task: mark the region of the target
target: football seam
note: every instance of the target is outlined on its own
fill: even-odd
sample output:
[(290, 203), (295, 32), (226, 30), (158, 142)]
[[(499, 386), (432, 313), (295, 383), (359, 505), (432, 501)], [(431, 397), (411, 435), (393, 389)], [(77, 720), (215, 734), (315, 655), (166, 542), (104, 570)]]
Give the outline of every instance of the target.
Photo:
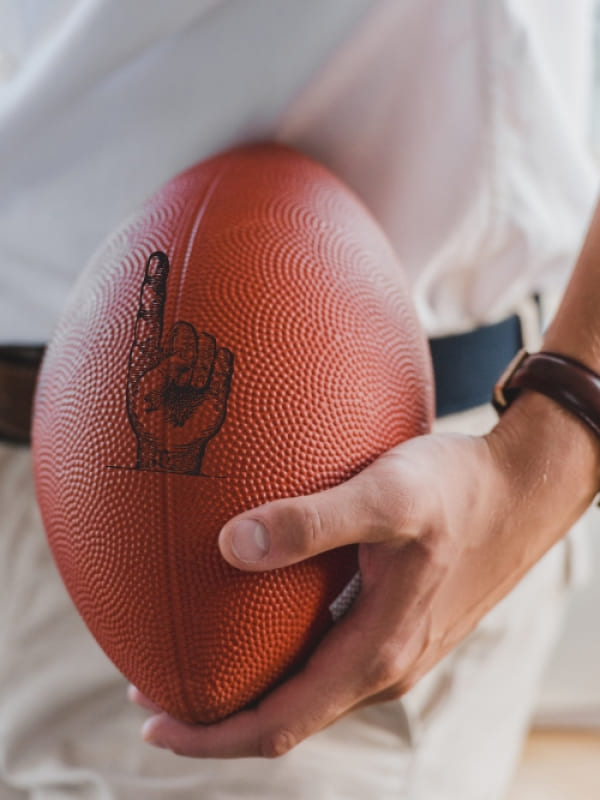
[[(194, 716), (194, 705), (191, 698), (186, 677), (191, 674), (188, 650), (186, 644), (180, 593), (177, 577), (177, 566), (171, 554), (177, 552), (177, 545), (173, 546), (172, 538), (178, 535), (167, 523), (167, 550), (169, 577), (169, 603), (174, 629), (174, 654), (180, 674), (185, 677), (180, 684), (181, 698), (189, 718)], [(181, 292), (193, 248), (193, 244), (204, 222), (206, 210), (225, 173), (231, 169), (231, 164), (226, 161), (215, 174), (198, 203), (190, 214), (184, 216), (176, 241), (183, 239), (185, 244), (185, 255), (183, 267), (178, 272), (178, 282), (173, 323), (178, 321), (181, 303)], [(170, 482), (166, 479), (166, 494), (167, 519), (171, 520), (169, 490)], [(168, 425), (163, 440), (170, 442)], [(174, 247), (174, 253), (179, 248)], [(162, 425), (167, 425), (164, 419)]]

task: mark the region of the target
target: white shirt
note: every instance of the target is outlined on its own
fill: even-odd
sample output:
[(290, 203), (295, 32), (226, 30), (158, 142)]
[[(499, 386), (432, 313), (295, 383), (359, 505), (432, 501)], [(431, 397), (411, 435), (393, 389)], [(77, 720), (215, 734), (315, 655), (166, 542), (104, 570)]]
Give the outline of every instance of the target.
[(227, 146), (257, 139), (276, 139), (295, 145), (326, 163), (357, 191), (385, 228), (408, 271), (419, 315), (429, 336), (453, 332), (502, 317), (531, 291), (560, 287), (567, 278), (591, 212), (596, 188), (596, 173), (588, 153), (587, 134), (591, 70), (592, 0), (272, 0), (0, 0), (0, 342), (45, 342), (72, 283), (101, 242), (148, 195), (177, 172)]

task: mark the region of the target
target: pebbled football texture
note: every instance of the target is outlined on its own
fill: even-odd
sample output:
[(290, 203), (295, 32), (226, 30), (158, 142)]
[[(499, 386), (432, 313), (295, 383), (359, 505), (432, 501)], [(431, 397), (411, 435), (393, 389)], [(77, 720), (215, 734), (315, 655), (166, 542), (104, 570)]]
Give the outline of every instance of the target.
[(231, 150), (198, 164), (167, 183), (101, 247), (79, 279), (60, 318), (43, 363), (35, 402), (33, 438), (37, 495), (52, 552), (73, 601), (96, 640), (128, 680), (166, 711), (187, 722), (214, 722), (254, 701), (302, 663), (332, 623), (329, 607), (357, 571), (357, 548), (348, 546), (284, 569), (254, 574), (235, 570), (223, 560), (216, 545), (220, 529), (232, 516), (273, 499), (316, 492), (349, 479), (390, 447), (428, 430), (432, 414), (432, 377), (427, 345), (413, 309), (405, 276), (387, 239), (357, 196), (323, 166), (288, 147), (263, 143)]

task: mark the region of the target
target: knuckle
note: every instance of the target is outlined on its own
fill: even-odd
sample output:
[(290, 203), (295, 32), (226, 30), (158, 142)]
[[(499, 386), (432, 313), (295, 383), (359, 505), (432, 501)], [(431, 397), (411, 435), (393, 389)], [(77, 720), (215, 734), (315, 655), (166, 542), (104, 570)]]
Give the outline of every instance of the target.
[(394, 494), (389, 489), (389, 483), (382, 471), (367, 468), (360, 475), (356, 476), (356, 492), (348, 497), (348, 507), (351, 507), (355, 517), (360, 520), (369, 540), (389, 540), (393, 534), (391, 520), (393, 516), (390, 512), (390, 504)]
[(321, 550), (324, 537), (324, 525), (322, 517), (314, 502), (300, 502), (293, 507), (291, 523), (291, 537), (294, 550), (300, 555), (308, 555)]
[(418, 507), (419, 487), (414, 473), (406, 467), (404, 460), (393, 454), (385, 454), (375, 463), (369, 486), (369, 505), (373, 512), (372, 517), (386, 533), (386, 538), (401, 538), (415, 533), (418, 527), (419, 519)]
[(393, 648), (389, 647), (380, 651), (377, 656), (371, 663), (365, 677), (368, 685), (364, 687), (372, 692), (378, 692), (389, 689), (392, 686), (398, 684), (402, 673), (403, 664), (400, 654)]
[(304, 506), (304, 528), (306, 544), (309, 544), (311, 550), (315, 548), (323, 538), (324, 530), (323, 519), (317, 506), (313, 503), (309, 503)]
[(288, 729), (283, 728), (270, 732), (267, 736), (261, 740), (260, 749), (260, 753), (263, 758), (274, 759), (282, 756), (289, 752), (297, 743), (296, 736)]
[(360, 687), (361, 694), (367, 696), (378, 693), (386, 689), (389, 683), (387, 679), (388, 667), (380, 658), (374, 658), (363, 675), (362, 685)]

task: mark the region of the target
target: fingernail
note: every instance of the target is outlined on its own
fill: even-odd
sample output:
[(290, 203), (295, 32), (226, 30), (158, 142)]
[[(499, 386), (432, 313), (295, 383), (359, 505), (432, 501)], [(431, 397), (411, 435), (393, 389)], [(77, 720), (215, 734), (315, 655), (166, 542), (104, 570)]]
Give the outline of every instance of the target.
[(151, 717), (144, 723), (141, 730), (141, 734), (142, 738), (146, 743), (159, 748), (166, 749), (166, 745), (153, 735), (152, 730), (153, 725), (152, 724), (153, 718)]
[(165, 256), (155, 252), (149, 259), (147, 269), (149, 276), (158, 280), (162, 280), (165, 276), (164, 261)]
[(235, 523), (231, 536), (231, 547), (234, 554), (240, 561), (247, 562), (257, 562), (263, 559), (269, 551), (270, 543), (270, 537), (265, 527), (259, 522), (255, 520), (241, 520)]

